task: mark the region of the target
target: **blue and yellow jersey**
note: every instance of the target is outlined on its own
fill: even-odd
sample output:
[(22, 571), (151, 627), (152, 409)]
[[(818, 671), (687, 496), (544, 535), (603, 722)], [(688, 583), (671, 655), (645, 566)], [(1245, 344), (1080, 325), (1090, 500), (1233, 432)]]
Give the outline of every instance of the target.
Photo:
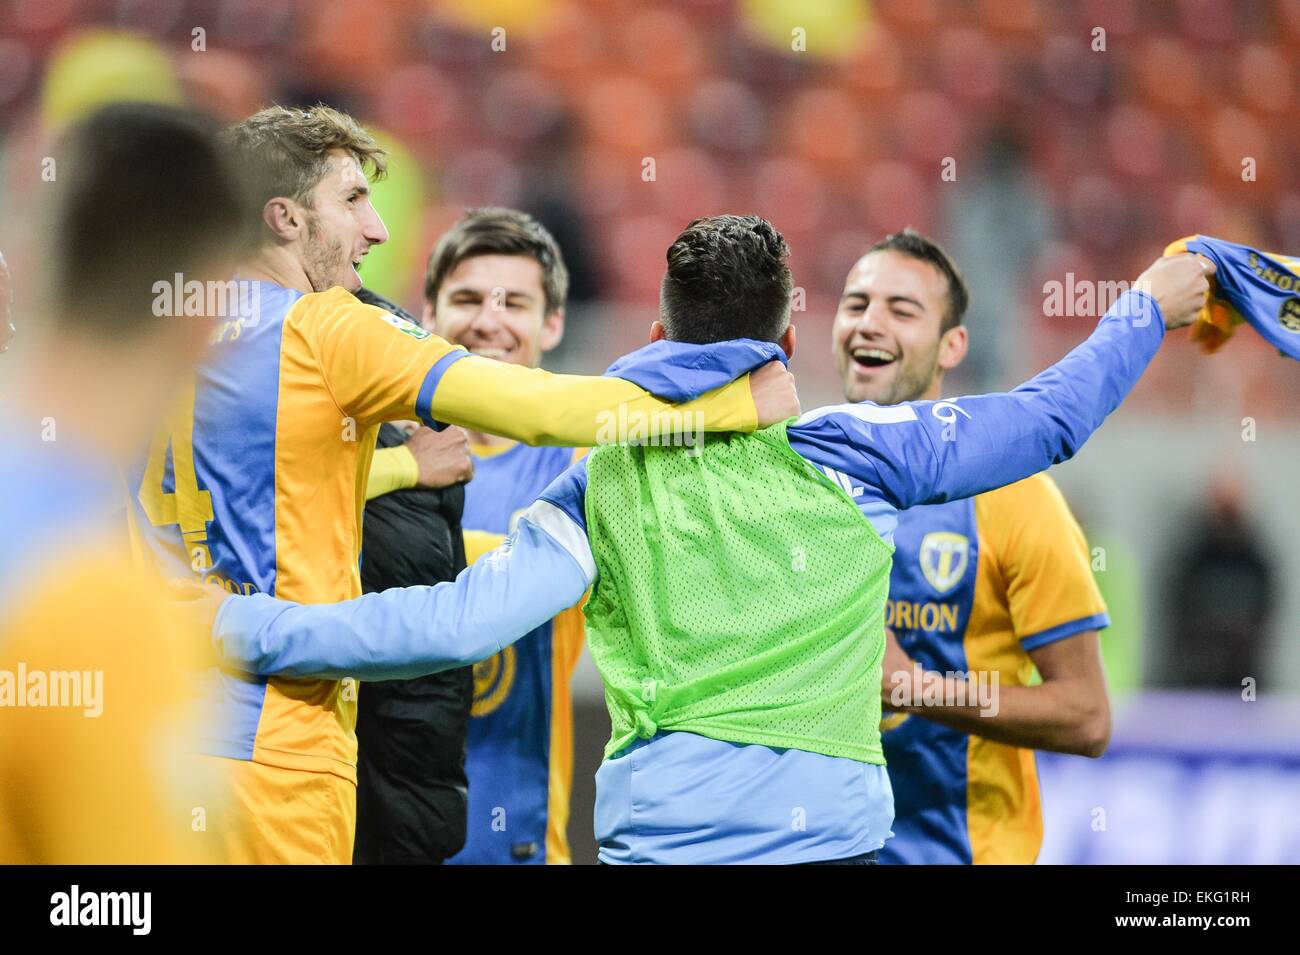
[[(136, 524), (169, 575), (184, 576), (188, 570), (235, 593), (264, 593), (306, 603), (331, 602), (358, 596), (361, 500), (378, 427), (386, 417), (428, 417), (436, 376), (463, 352), (378, 309), (365, 306), (341, 288), (313, 295), (258, 282), (256, 321), (222, 328), (210, 355), (199, 368), (195, 385), (154, 440), (147, 462), (134, 481)], [(205, 746), (206, 753), (283, 768), (331, 773), (355, 783), (355, 693), (337, 681), (254, 678), (226, 671), (213, 673), (208, 689), (220, 715)]]
[[(448, 861), (454, 864), (570, 863), (567, 830), (573, 763), (573, 724), (569, 684), (585, 638), (581, 609), (573, 606), (475, 667), (466, 767), (469, 784), (467, 837), (463, 850)], [(514, 531), (519, 516), (584, 452), (567, 448), (535, 448), (517, 444), (510, 446), (472, 446), (476, 474), (466, 486), (464, 517), (467, 558), (472, 563)]]
[[(1107, 610), (1093, 578), (1085, 539), (1055, 483), (1044, 473), (972, 498), (900, 511), (886, 622), (894, 630), (904, 651), (930, 671), (997, 673), (1001, 685), (1027, 685), (1034, 671), (1029, 651), (1084, 631), (1108, 626)], [(1042, 841), (1042, 818), (1034, 750), (990, 741), (912, 714), (885, 714), (883, 741), (895, 797), (895, 834), (882, 851), (882, 863), (1033, 863)]]
[[(418, 418), (428, 424), (453, 423), (537, 444), (594, 443), (602, 410), (626, 406), (654, 416), (672, 409), (628, 380), (557, 375), (475, 357), (403, 319), (361, 302), (341, 287), (311, 294), (254, 281), (245, 299), (252, 320), (226, 322), (215, 334), (214, 346), (198, 370), (194, 388), (179, 405), (131, 482), (138, 528), (169, 575), (195, 576), (239, 594), (261, 593), (309, 604), (346, 600), (360, 595), (359, 556), (365, 490), (378, 427), (385, 420)], [(356, 783), (356, 686), (350, 681), (256, 677), (231, 671), (212, 671), (209, 690), (220, 718), (204, 750), (211, 754), (286, 769), (331, 774)], [(709, 429), (753, 430), (755, 410), (745, 378), (681, 406), (702, 411)]]
[(1197, 234), (1178, 240), (1165, 249), (1165, 256), (1188, 252), (1200, 254), (1214, 262), (1217, 270), (1211, 280), (1211, 294), (1192, 329), (1191, 337), (1210, 352), (1217, 350), (1234, 332), (1236, 325), (1246, 322), (1283, 354), (1300, 361), (1300, 257), (1263, 252), (1250, 247)]
[(206, 830), (207, 816), (220, 811), (221, 778), (205, 777), (185, 760), (197, 718), (190, 689), (194, 675), (212, 660), (206, 628), (165, 599), (160, 581), (137, 566), (130, 552), (122, 519), (120, 478), (110, 464), (66, 450), (67, 441), (45, 443), (36, 438), (40, 424), (11, 430), (0, 420), (0, 528), (0, 737), (0, 864), (129, 864), (221, 861)]

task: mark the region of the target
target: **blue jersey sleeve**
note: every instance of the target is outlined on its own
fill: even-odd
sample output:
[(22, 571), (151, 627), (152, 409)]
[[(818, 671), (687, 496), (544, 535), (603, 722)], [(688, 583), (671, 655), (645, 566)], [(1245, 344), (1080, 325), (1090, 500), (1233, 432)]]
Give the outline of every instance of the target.
[(711, 391), (760, 368), (772, 360), (789, 361), (778, 344), (748, 339), (737, 339), (703, 345), (662, 340), (645, 346), (616, 360), (605, 372), (606, 376), (628, 380), (661, 399), (676, 402), (692, 401)]
[(1105, 315), (1091, 336), (1056, 364), (1011, 392), (882, 406), (865, 402), (824, 408), (806, 414), (787, 430), (794, 449), (836, 477), (865, 510), (873, 503), (897, 509), (969, 497), (1018, 481), (1072, 457), (1130, 391), (1158, 350), (1164, 334), (1164, 320), (1153, 297), (1141, 292), (1126, 292)]
[(585, 531), (555, 502), (540, 499), (520, 519), (515, 532), (501, 546), (461, 572), (455, 581), (428, 587), (396, 588), (336, 604), (302, 605), (261, 594), (232, 596), (223, 602), (212, 630), (215, 649), (226, 665), (252, 674), (339, 679), (351, 676), (365, 680), (407, 679), (484, 660), (579, 601), (596, 574)]
[(587, 466), (590, 455), (585, 455), (553, 480), (541, 494), (539, 500), (547, 502), (555, 506), (581, 531), (582, 541), (573, 543), (575, 547), (580, 546), (590, 555), (590, 548), (586, 538), (585, 499), (588, 476)]

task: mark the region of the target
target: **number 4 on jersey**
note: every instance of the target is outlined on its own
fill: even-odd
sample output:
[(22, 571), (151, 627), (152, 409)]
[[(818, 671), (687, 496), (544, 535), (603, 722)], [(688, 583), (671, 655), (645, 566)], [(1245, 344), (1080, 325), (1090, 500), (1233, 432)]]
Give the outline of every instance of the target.
[[(207, 526), (214, 518), (210, 492), (198, 487), (193, 452), (194, 390), (191, 386), (164, 428), (155, 435), (138, 494), (139, 501), (150, 522), (157, 527), (178, 525), (195, 571), (201, 573), (211, 566), (211, 557), (206, 544)], [(167, 450), (170, 444), (175, 490), (170, 492), (163, 490)]]

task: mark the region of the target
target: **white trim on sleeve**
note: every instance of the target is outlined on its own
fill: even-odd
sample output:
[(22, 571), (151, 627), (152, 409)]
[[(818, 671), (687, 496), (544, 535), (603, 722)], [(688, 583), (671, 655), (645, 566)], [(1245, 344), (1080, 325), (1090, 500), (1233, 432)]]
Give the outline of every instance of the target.
[(918, 420), (914, 406), (905, 403), (891, 406), (882, 406), (867, 402), (861, 403), (849, 403), (819, 408), (806, 413), (795, 422), (794, 426), (804, 425), (832, 413), (840, 413), (849, 415), (871, 424), (895, 424)]
[(519, 519), (528, 521), (548, 535), (575, 559), (586, 577), (586, 582), (589, 586), (596, 578), (596, 567), (587, 534), (564, 510), (546, 500), (536, 500)]

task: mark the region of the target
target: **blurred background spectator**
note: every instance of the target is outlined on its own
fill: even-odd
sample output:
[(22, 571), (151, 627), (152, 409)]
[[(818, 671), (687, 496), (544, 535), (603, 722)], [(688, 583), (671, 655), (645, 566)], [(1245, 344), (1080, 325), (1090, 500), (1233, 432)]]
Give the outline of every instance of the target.
[(1186, 539), (1168, 564), (1173, 573), (1166, 590), (1166, 606), (1175, 642), (1164, 658), (1156, 681), (1160, 686), (1240, 690), (1246, 678), (1260, 684), (1276, 599), (1276, 573), (1268, 549), (1243, 513), (1242, 489), (1234, 480), (1216, 481), (1203, 503), (1186, 516)]

